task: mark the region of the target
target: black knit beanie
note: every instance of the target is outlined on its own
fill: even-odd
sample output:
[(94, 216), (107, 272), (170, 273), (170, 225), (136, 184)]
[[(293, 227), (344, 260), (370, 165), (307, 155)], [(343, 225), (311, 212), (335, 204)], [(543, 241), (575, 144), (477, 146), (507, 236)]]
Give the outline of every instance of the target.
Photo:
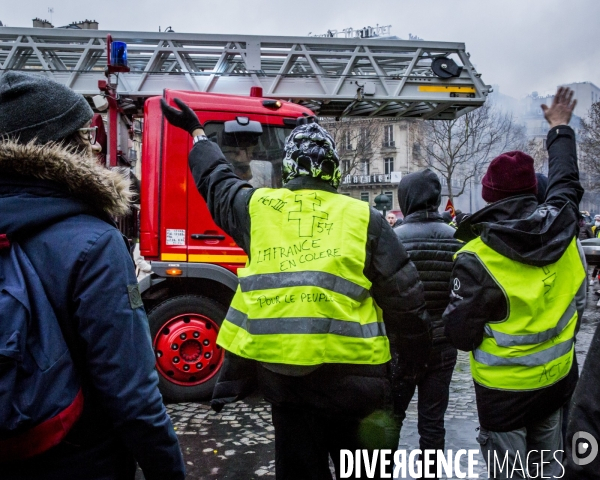
[(20, 143), (25, 144), (35, 138), (37, 143), (43, 144), (52, 141), (60, 141), (85, 125), (93, 117), (93, 111), (83, 96), (64, 86), (41, 75), (25, 73), (16, 71), (8, 71), (0, 76), (0, 136), (8, 136), (16, 139)]

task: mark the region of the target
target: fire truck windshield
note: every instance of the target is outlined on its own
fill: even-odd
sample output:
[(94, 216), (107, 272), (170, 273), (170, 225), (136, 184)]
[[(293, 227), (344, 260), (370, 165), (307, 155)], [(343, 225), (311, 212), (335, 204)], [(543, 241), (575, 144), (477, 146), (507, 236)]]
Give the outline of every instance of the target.
[(284, 154), (285, 139), (291, 132), (293, 128), (287, 127), (262, 124), (263, 133), (250, 138), (248, 135), (235, 135), (224, 134), (224, 123), (209, 122), (204, 125), (204, 129), (208, 138), (218, 144), (229, 162), (233, 165), (235, 173), (241, 178), (247, 181), (254, 187), (265, 187), (278, 188), (282, 186), (282, 165)]

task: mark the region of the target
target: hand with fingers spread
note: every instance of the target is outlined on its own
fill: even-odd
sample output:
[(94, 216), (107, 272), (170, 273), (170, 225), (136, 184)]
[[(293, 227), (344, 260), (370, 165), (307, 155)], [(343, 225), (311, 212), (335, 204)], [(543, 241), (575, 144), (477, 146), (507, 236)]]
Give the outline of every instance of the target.
[(174, 101), (180, 109), (179, 110), (168, 105), (164, 99), (161, 99), (161, 109), (167, 121), (173, 125), (186, 131), (191, 135), (194, 136), (203, 134), (203, 131), (198, 131), (203, 129), (202, 125), (194, 111), (186, 104), (181, 100), (175, 97)]
[(568, 125), (577, 102), (577, 101), (573, 99), (574, 91), (567, 87), (559, 87), (550, 108), (546, 104), (541, 105), (545, 117), (551, 128), (561, 125)]

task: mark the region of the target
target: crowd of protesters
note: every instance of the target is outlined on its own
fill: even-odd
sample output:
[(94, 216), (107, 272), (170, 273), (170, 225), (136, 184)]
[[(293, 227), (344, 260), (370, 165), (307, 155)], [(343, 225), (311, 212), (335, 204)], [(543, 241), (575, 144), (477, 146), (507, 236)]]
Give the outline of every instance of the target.
[[(430, 169), (404, 176), (397, 193), (403, 219), (383, 215), (367, 204), (337, 193), (341, 177), (334, 139), (312, 118), (305, 119), (286, 139), (282, 189), (257, 189), (238, 176), (215, 142), (209, 141), (195, 113), (183, 102), (162, 106), (166, 120), (192, 135), (189, 169), (217, 224), (249, 255), (248, 265), (239, 271), (240, 283), (220, 331), (218, 343), (226, 352), (211, 404), (215, 411), (248, 395), (257, 384), (272, 407), (277, 479), (330, 479), (329, 458), (340, 476), (340, 450), (396, 449), (408, 405), (417, 389), (420, 449), (445, 450), (444, 418), (458, 349), (470, 352), (480, 429), (477, 439), (484, 453), (494, 452), (511, 464), (533, 452), (558, 475), (564, 464), (567, 479), (600, 478), (600, 459), (585, 463), (572, 448), (582, 431), (600, 440), (599, 384), (600, 338), (597, 331), (580, 379), (574, 349), (588, 286), (585, 261), (578, 239), (596, 237), (600, 234), (600, 214), (589, 227), (577, 209), (584, 190), (579, 182), (574, 131), (568, 126), (575, 104), (572, 91), (560, 87), (551, 106), (542, 106), (548, 127), (549, 178), (535, 173), (532, 158), (522, 152), (505, 152), (492, 160), (484, 177), (482, 195), (488, 206), (472, 214), (457, 213), (449, 220), (439, 211), (442, 185)], [(0, 326), (0, 472), (6, 479), (134, 479), (136, 461), (147, 480), (184, 479), (185, 468), (178, 442), (160, 395), (147, 321), (128, 249), (112, 218), (127, 211), (131, 196), (128, 181), (95, 162), (91, 108), (82, 96), (42, 76), (8, 71), (0, 77), (0, 276), (2, 309), (23, 313), (30, 321)], [(283, 273), (274, 261), (252, 261), (265, 246), (291, 244), (308, 235), (301, 222), (313, 222), (313, 209), (275, 210), (259, 199), (267, 196), (291, 207), (300, 201), (317, 203), (333, 228), (316, 243), (337, 253)], [(36, 336), (29, 323), (42, 309), (58, 321), (62, 351), (55, 352)], [(264, 294), (294, 297), (310, 294), (316, 301), (264, 307), (256, 299)], [(50, 370), (55, 375), (43, 398), (28, 398), (23, 386), (47, 381)], [(75, 374), (57, 373), (51, 367), (64, 358), (71, 358)], [(36, 405), (50, 406), (43, 414)], [(74, 392), (65, 405), (65, 392)]]

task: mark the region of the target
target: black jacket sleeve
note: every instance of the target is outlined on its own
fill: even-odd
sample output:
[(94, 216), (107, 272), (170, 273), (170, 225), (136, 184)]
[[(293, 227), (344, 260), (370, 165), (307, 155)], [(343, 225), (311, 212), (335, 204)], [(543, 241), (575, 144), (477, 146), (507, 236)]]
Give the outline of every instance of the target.
[[(600, 404), (598, 400), (600, 396), (600, 344), (600, 328), (597, 329), (591, 342), (581, 375), (571, 401), (566, 437), (565, 448), (566, 457), (568, 461), (564, 478), (568, 480), (600, 480), (600, 455), (598, 451), (600, 438)], [(588, 443), (588, 448), (584, 454), (573, 450), (573, 435), (583, 432), (586, 436), (591, 434), (592, 438), (583, 436), (574, 444)], [(584, 465), (577, 465), (572, 460), (575, 455), (582, 460), (590, 459), (595, 445), (596, 451), (595, 459)]]
[(388, 336), (403, 362), (418, 368), (425, 365), (430, 349), (429, 319), (425, 309), (424, 290), (417, 271), (402, 244), (383, 216), (371, 207), (371, 213), (368, 234), (367, 257), (365, 275), (372, 283), (371, 293), (382, 310)]
[(234, 239), (237, 244), (248, 254), (249, 250), (250, 224), (248, 214), (247, 205), (251, 196), (255, 190), (250, 184), (241, 179), (235, 174), (231, 165), (225, 158), (217, 144), (211, 141), (201, 141), (196, 143), (189, 155), (189, 166), (199, 192), (205, 200), (215, 223)]
[(465, 351), (471, 351), (477, 348), (483, 339), (485, 323), (503, 320), (507, 315), (508, 304), (503, 292), (475, 255), (465, 253), (459, 255), (455, 262), (450, 283), (450, 302), (443, 316), (445, 323), (445, 334), (456, 348)]
[(548, 163), (549, 167), (548, 186), (545, 203), (555, 206), (560, 209), (568, 202), (572, 207), (578, 213), (579, 204), (583, 195), (584, 190), (579, 181), (579, 173), (578, 169), (575, 136), (574, 130), (565, 125), (553, 128), (548, 132), (547, 139), (547, 145), (549, 158)]

